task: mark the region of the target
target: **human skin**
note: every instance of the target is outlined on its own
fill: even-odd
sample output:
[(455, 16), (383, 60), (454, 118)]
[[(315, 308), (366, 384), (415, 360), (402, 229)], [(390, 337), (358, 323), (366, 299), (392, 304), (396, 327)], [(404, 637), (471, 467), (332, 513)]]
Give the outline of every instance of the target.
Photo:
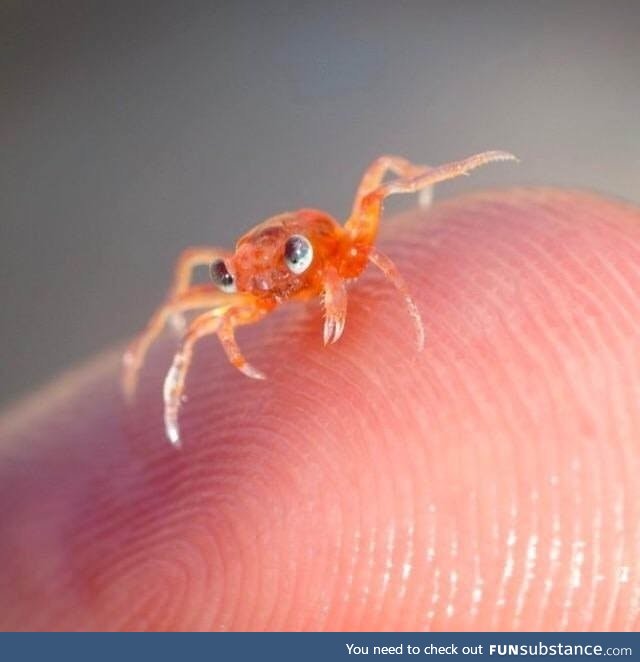
[(385, 220), (380, 246), (395, 260), (419, 302), (428, 335), (424, 352), (416, 353), (411, 322), (395, 291), (372, 269), (350, 288), (346, 332), (336, 345), (321, 347), (321, 310), (312, 304), (285, 306), (257, 325), (239, 330), (239, 341), (249, 360), (268, 374), (266, 382), (251, 381), (229, 366), (215, 338), (200, 341), (187, 384), (188, 399), (181, 411), (183, 450), (172, 449), (163, 436), (161, 388), (175, 343), (169, 332), (148, 357), (135, 404), (127, 409), (118, 390), (119, 353), (109, 353), (9, 409), (0, 423), (0, 629), (267, 630), (638, 630), (640, 620), (640, 209), (591, 194), (540, 189), (475, 194)]

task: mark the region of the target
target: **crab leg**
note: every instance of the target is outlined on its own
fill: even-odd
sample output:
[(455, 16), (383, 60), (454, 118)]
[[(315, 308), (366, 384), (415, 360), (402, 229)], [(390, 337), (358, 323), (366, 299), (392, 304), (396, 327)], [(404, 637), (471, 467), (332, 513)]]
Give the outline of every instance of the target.
[[(229, 251), (221, 248), (209, 246), (193, 246), (182, 251), (175, 264), (173, 281), (166, 299), (171, 300), (189, 289), (194, 270), (201, 266), (209, 266), (215, 259), (228, 257), (230, 255)], [(185, 324), (184, 316), (179, 312), (171, 315), (169, 320), (174, 330), (180, 335), (184, 332)]]
[(323, 338), (325, 345), (336, 342), (341, 336), (343, 332), (346, 319), (347, 305), (347, 294), (344, 279), (340, 277), (335, 269), (331, 268), (326, 271), (324, 278), (324, 282), (323, 299), (325, 312), (325, 316)]
[(193, 272), (198, 266), (207, 266), (212, 263), (215, 259), (228, 257), (230, 255), (229, 251), (221, 248), (208, 246), (194, 246), (186, 249), (180, 254), (175, 264), (173, 281), (171, 287), (168, 298), (173, 298), (185, 291), (189, 288)]
[(213, 284), (204, 284), (195, 286), (182, 292), (176, 297), (165, 302), (152, 316), (143, 332), (131, 343), (123, 357), (123, 365), (122, 386), (126, 399), (130, 401), (134, 396), (137, 385), (138, 374), (148, 350), (163, 329), (167, 321), (171, 316), (192, 310), (215, 307), (228, 300), (229, 296), (220, 292)]
[(164, 415), (166, 436), (173, 445), (180, 446), (180, 436), (178, 422), (178, 416), (184, 390), (186, 376), (192, 360), (195, 343), (201, 338), (208, 335), (217, 334), (229, 361), (246, 376), (257, 379), (264, 379), (264, 375), (248, 363), (242, 354), (235, 340), (234, 331), (236, 326), (253, 323), (260, 320), (273, 306), (258, 301), (249, 295), (228, 296), (229, 303), (202, 314), (193, 321), (188, 328), (173, 359), (172, 365), (166, 376), (163, 389), (165, 409)]
[(418, 176), (424, 174), (430, 170), (430, 166), (418, 165), (414, 164), (403, 157), (394, 155), (382, 155), (373, 161), (365, 171), (357, 190), (352, 209), (352, 215), (356, 215), (359, 211), (364, 197), (379, 187), (387, 173), (390, 172), (406, 179)]
[(422, 190), (431, 185), (466, 174), (474, 169), (490, 162), (509, 160), (518, 160), (512, 154), (501, 151), (490, 151), (477, 154), (462, 160), (445, 164), (428, 170), (422, 174), (406, 177), (402, 176), (380, 185), (360, 198), (345, 226), (345, 230), (354, 242), (360, 242), (371, 245), (376, 237), (384, 199), (392, 195), (402, 193), (414, 193)]
[(418, 307), (410, 293), (409, 287), (391, 259), (373, 247), (369, 253), (369, 261), (381, 270), (386, 277), (400, 293), (404, 300), (415, 327), (416, 336), (416, 340), (418, 351), (422, 351), (424, 347), (425, 335), (423, 321)]

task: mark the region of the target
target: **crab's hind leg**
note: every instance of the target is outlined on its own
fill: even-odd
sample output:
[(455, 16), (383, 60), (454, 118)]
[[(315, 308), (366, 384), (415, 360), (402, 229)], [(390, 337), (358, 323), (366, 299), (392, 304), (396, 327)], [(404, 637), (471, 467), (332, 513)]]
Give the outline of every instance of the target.
[(164, 396), (164, 415), (166, 435), (172, 444), (180, 446), (180, 436), (178, 422), (178, 416), (184, 390), (186, 376), (191, 363), (195, 344), (201, 338), (208, 335), (217, 334), (225, 352), (231, 363), (247, 376), (257, 379), (263, 379), (264, 375), (248, 363), (235, 342), (234, 330), (236, 326), (255, 323), (273, 307), (246, 295), (238, 295), (238, 299), (232, 295), (229, 304), (202, 314), (190, 324), (173, 359), (172, 365), (165, 379), (163, 392)]
[(380, 185), (361, 196), (356, 196), (356, 203), (350, 217), (345, 225), (345, 229), (352, 241), (367, 244), (372, 244), (377, 234), (384, 199), (394, 194), (419, 192), (437, 183), (445, 181), (467, 173), (474, 169), (490, 162), (509, 160), (518, 160), (512, 154), (501, 151), (490, 151), (477, 154), (462, 160), (445, 164), (434, 168), (427, 169), (422, 173), (416, 175), (402, 176)]
[(129, 402), (133, 398), (137, 385), (138, 375), (150, 346), (162, 331), (168, 319), (175, 315), (181, 315), (187, 311), (214, 307), (218, 306), (226, 300), (229, 296), (222, 293), (212, 284), (202, 284), (180, 292), (177, 296), (167, 301), (155, 312), (142, 332), (128, 347), (123, 358), (122, 387), (126, 398)]
[(423, 321), (419, 309), (410, 292), (409, 287), (391, 259), (373, 247), (369, 254), (369, 258), (370, 262), (380, 269), (386, 277), (395, 287), (403, 297), (405, 304), (414, 324), (417, 348), (420, 352), (424, 347), (425, 335)]

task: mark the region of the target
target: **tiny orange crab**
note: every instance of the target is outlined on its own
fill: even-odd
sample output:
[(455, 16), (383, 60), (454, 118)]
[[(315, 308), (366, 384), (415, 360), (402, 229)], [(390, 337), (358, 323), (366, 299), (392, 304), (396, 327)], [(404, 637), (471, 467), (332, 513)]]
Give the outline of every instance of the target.
[[(249, 378), (264, 379), (264, 375), (246, 361), (235, 341), (234, 331), (237, 326), (255, 323), (283, 302), (321, 297), (325, 307), (324, 344), (336, 342), (342, 335), (346, 319), (347, 301), (346, 282), (360, 276), (369, 261), (380, 269), (402, 295), (414, 322), (418, 348), (423, 349), (424, 331), (420, 314), (405, 282), (390, 259), (374, 247), (384, 199), (393, 194), (419, 192), (436, 183), (456, 177), (489, 162), (516, 159), (512, 154), (500, 151), (487, 151), (462, 160), (434, 167), (416, 165), (399, 156), (381, 156), (367, 168), (357, 190), (351, 214), (343, 226), (325, 212), (313, 209), (303, 209), (274, 216), (261, 223), (239, 239), (234, 253), (213, 247), (196, 247), (185, 250), (177, 261), (173, 283), (166, 300), (125, 354), (123, 382), (126, 396), (130, 399), (135, 391), (138, 374), (148, 349), (169, 320), (179, 329), (184, 323), (182, 315), (191, 310), (208, 309), (187, 327), (164, 383), (165, 431), (172, 444), (180, 445), (178, 415), (187, 374), (196, 341), (204, 336), (216, 333), (230, 362)], [(213, 284), (191, 285), (191, 279), (194, 268), (208, 265)], [(396, 178), (384, 183), (387, 173), (395, 174)]]

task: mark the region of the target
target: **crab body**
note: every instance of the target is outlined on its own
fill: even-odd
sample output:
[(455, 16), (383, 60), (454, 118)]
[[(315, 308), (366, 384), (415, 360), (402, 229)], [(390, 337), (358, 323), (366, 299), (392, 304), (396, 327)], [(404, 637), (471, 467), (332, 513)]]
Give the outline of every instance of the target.
[[(133, 398), (139, 372), (149, 347), (169, 321), (181, 330), (184, 325), (184, 312), (204, 310), (185, 330), (164, 384), (165, 426), (167, 436), (173, 444), (180, 444), (178, 417), (186, 376), (197, 340), (205, 335), (216, 334), (231, 363), (250, 378), (264, 379), (264, 375), (246, 361), (235, 341), (235, 327), (257, 322), (278, 306), (288, 301), (321, 298), (325, 309), (324, 344), (333, 343), (341, 337), (346, 322), (347, 300), (346, 283), (360, 275), (369, 263), (376, 265), (401, 293), (414, 324), (418, 349), (425, 343), (421, 316), (405, 282), (392, 261), (374, 247), (384, 199), (393, 194), (423, 191), (438, 182), (453, 178), (491, 161), (515, 159), (510, 153), (494, 151), (479, 154), (434, 168), (414, 164), (399, 156), (380, 156), (366, 170), (356, 193), (351, 213), (343, 226), (326, 213), (315, 209), (303, 209), (274, 216), (257, 225), (239, 239), (233, 252), (215, 247), (194, 247), (183, 252), (176, 265), (174, 279), (165, 303), (157, 309), (145, 329), (129, 348), (124, 357), (123, 387), (128, 398)], [(212, 283), (204, 285), (192, 285), (192, 271), (200, 265), (209, 265)], [(396, 176), (389, 181), (383, 181), (389, 172)]]

